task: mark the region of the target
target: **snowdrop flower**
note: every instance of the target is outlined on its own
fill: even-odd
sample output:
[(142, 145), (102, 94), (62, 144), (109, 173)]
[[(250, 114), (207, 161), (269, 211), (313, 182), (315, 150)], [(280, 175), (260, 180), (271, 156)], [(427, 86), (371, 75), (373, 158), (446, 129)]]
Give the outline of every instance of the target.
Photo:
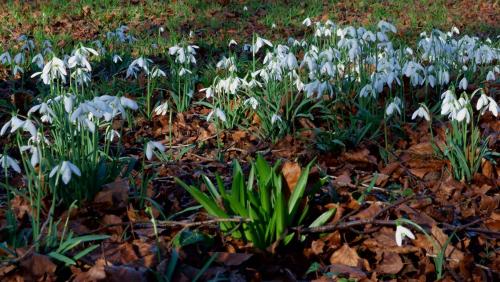
[(155, 141), (149, 141), (146, 146), (146, 157), (149, 161), (150, 160), (153, 158), (153, 150), (157, 149), (158, 150), (161, 152), (164, 152), (166, 148), (165, 147), (161, 142)]
[(248, 11), (248, 7), (246, 6), (244, 6), (243, 9), (243, 11)]
[(311, 26), (312, 22), (310, 18), (306, 18), (302, 23), (304, 25), (308, 27)]
[(68, 113), (70, 113), (72, 111), (74, 103), (74, 96), (72, 95), (65, 95), (63, 98), (63, 102), (65, 111)]
[(274, 114), (273, 114), (271, 118), (271, 124), (275, 124), (277, 121), (281, 122), (282, 120), (280, 115)]
[(296, 58), (295, 55), (290, 52), (289, 52), (286, 57), (286, 64), (289, 70), (292, 70), (298, 68), (298, 63)]
[(41, 77), (45, 85), (50, 85), (54, 79), (61, 79), (64, 84), (65, 82), (65, 78), (67, 74), (66, 69), (64, 62), (60, 59), (54, 56), (44, 67), (41, 72), (37, 72), (32, 75), (31, 77), (33, 78), (37, 76)]
[(141, 69), (146, 73), (150, 72), (149, 71), (149, 64), (153, 62), (152, 60), (141, 56), (133, 61), (132, 62), (129, 66), (127, 70), (126, 78), (133, 76), (136, 78), (139, 70)]
[(122, 96), (121, 98), (120, 96), (120, 101), (121, 105), (135, 111), (136, 110), (138, 109), (138, 104), (133, 100)]
[(205, 95), (207, 99), (213, 97), (214, 94), (213, 89), (211, 86), (210, 87), (204, 88), (199, 91), (201, 92), (205, 92)]
[(490, 97), (487, 96), (483, 93), (478, 100), (476, 105), (476, 109), (480, 111), (483, 115), (488, 109), (496, 118), (498, 115), (498, 105), (494, 99)]
[(238, 45), (236, 41), (233, 39), (231, 39), (228, 45), (228, 47), (231, 47), (233, 45)]
[(90, 83), (91, 79), (91, 75), (88, 69), (84, 68), (77, 68), (72, 74), (71, 72), (71, 77), (75, 79), (75, 81), (78, 85), (82, 85)]
[(0, 55), (0, 62), (4, 65), (10, 65), (12, 63), (12, 59), (8, 51), (5, 52)]
[(252, 51), (253, 53), (257, 53), (260, 49), (261, 48), (265, 45), (270, 46), (268, 47), (273, 47), (272, 43), (268, 40), (257, 36), (257, 37), (256, 41), (254, 45), (252, 45)]
[(0, 154), (0, 166), (5, 169), (11, 168), (18, 173), (22, 172), (21, 171), (21, 169), (17, 161), (10, 157), (9, 156)]
[(37, 54), (37, 55), (33, 57), (32, 62), (32, 63), (36, 64), (39, 69), (43, 69), (44, 63), (44, 59), (42, 55), (42, 54), (38, 53), (40, 54)]
[(119, 132), (113, 129), (112, 129), (107, 133), (106, 138), (106, 139), (110, 141), (111, 142), (113, 142), (115, 137), (117, 138), (121, 138), (121, 136)]
[[(81, 176), (81, 172), (79, 168), (70, 162), (68, 161), (63, 161), (63, 162), (56, 166), (52, 169), (49, 175), (49, 178), (51, 178), (55, 175), (60, 175), (62, 176), (62, 180), (64, 184), (68, 184), (71, 180), (72, 174), (79, 176)], [(57, 178), (56, 181), (57, 183)]]
[(397, 245), (400, 247), (403, 245), (403, 239), (406, 237), (411, 238), (409, 239), (415, 240), (415, 236), (410, 229), (400, 225), (398, 225), (396, 229), (395, 236), (395, 240)]
[(245, 105), (249, 105), (255, 110), (256, 110), (259, 104), (259, 103), (255, 97), (251, 97), (247, 99), (244, 102)]
[(19, 52), (21, 53), (16, 54), (14, 58), (14, 63), (18, 65), (20, 65), (24, 64), (25, 60), (25, 56), (23, 52)]
[(121, 57), (117, 54), (116, 54), (114, 55), (113, 55), (112, 60), (116, 65), (118, 62), (122, 62), (123, 61)]
[(396, 27), (390, 23), (387, 22), (383, 20), (381, 20), (377, 25), (378, 28), (383, 32), (389, 31), (393, 33), (397, 33)]
[(401, 111), (400, 106), (401, 108), (402, 104), (401, 100), (397, 97), (395, 97), (393, 101), (387, 106), (386, 111), (386, 115), (389, 116), (393, 115), (396, 110), (400, 116), (401, 115)]
[(27, 145), (25, 146), (21, 146), (20, 151), (23, 152), (29, 150), (31, 153), (31, 157), (30, 162), (32, 166), (32, 167), (36, 167), (37, 164), (39, 164), (41, 158), (41, 154), (37, 147), (32, 145)]
[(23, 73), (24, 73), (24, 69), (18, 65), (15, 65), (13, 70), (12, 73), (14, 77), (18, 75), (16, 74)]
[(214, 115), (223, 122), (225, 122), (227, 121), (225, 113), (219, 108), (216, 108), (210, 112), (207, 117), (207, 121), (210, 121)]
[(164, 73), (160, 68), (159, 68), (155, 66), (153, 69), (153, 71), (151, 73), (151, 77), (153, 78), (162, 77), (166, 77), (165, 71)]
[(489, 71), (487, 74), (486, 79), (486, 81), (495, 81), (495, 75), (493, 71)]
[(86, 56), (83, 55), (75, 52), (68, 60), (68, 67), (71, 69), (77, 67), (77, 66), (87, 70), (87, 71), (91, 71), (92, 69), (90, 64)]
[(360, 93), (360, 97), (368, 97), (370, 95), (375, 98), (376, 97), (376, 93), (373, 88), (371, 84), (367, 84), (361, 89)]
[(43, 122), (47, 122), (51, 123), (53, 118), (54, 116), (55, 118), (55, 114), (48, 104), (44, 102), (44, 103), (39, 104), (34, 106), (28, 111), (27, 115), (29, 116), (33, 113), (36, 112), (40, 112), (38, 113), (42, 114), (41, 119)]
[(183, 67), (182, 67), (179, 72), (179, 76), (181, 76), (181, 77), (187, 74), (192, 74), (192, 72), (190, 70)]
[(8, 128), (10, 127), (11, 128), (10, 133), (14, 133), (16, 131), (21, 128), (25, 131), (30, 132), (31, 136), (35, 136), (37, 134), (37, 130), (32, 121), (28, 119), (24, 121), (20, 119), (16, 116), (12, 116), (12, 117), (8, 122), (4, 124), (0, 131), (0, 136), (2, 136), (6, 133)]
[(457, 115), (453, 115), (452, 118), (453, 119), (459, 122), (462, 122), (464, 119), (468, 124), (470, 121), (470, 114), (468, 108), (465, 106), (464, 106), (455, 114)]
[(427, 107), (423, 104), (421, 104), (421, 106), (414, 112), (412, 116), (412, 120), (414, 120), (418, 117), (424, 118), (426, 121), (430, 121), (430, 114)]
[(467, 90), (468, 84), (468, 82), (465, 76), (460, 80), (459, 85), (459, 87), (460, 89)]
[(168, 101), (165, 101), (165, 102), (159, 105), (154, 109), (154, 113), (157, 115), (165, 116), (167, 114), (168, 110)]

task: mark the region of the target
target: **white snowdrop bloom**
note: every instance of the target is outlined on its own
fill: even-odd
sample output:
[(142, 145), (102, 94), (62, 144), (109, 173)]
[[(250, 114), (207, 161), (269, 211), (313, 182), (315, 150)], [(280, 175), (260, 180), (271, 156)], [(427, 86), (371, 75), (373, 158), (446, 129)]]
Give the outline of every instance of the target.
[(14, 63), (18, 65), (20, 65), (24, 64), (25, 60), (25, 54), (22, 52), (19, 53), (14, 56)]
[(44, 103), (39, 104), (34, 106), (28, 111), (27, 115), (30, 116), (31, 114), (35, 112), (39, 112), (42, 116), (41, 117), (42, 122), (47, 122), (51, 123), (55, 114), (48, 104), (44, 102)]
[(238, 45), (236, 41), (233, 39), (231, 39), (228, 45), (228, 47), (231, 47), (233, 45)]
[(488, 97), (488, 96), (483, 93), (482, 93), (480, 97), (479, 97), (476, 105), (476, 109), (478, 110), (482, 110), (483, 108), (483, 107), (487, 106), (489, 102)]
[(73, 109), (74, 101), (74, 96), (72, 95), (65, 95), (63, 99), (64, 107), (64, 108), (67, 113), (71, 113)]
[(119, 132), (113, 129), (112, 129), (110, 130), (109, 130), (106, 136), (106, 139), (111, 142), (113, 142), (115, 138), (121, 138), (121, 136)]
[(268, 47), (273, 47), (272, 43), (268, 40), (257, 36), (257, 37), (256, 41), (254, 45), (252, 45), (252, 51), (253, 53), (257, 53), (260, 49), (261, 48), (265, 45), (270, 46)]
[(150, 74), (152, 78), (165, 77), (166, 77), (166, 76), (165, 72), (160, 69), (160, 68), (155, 66)]
[(61, 175), (64, 184), (68, 184), (71, 180), (73, 174), (79, 176), (81, 176), (81, 172), (79, 168), (72, 163), (68, 161), (63, 161), (52, 169), (49, 175), (49, 179), (55, 176), (56, 175)]
[(164, 101), (166, 102), (162, 103), (159, 105), (154, 109), (154, 113), (157, 115), (165, 116), (168, 112), (168, 101)]
[(3, 53), (0, 56), (0, 63), (2, 63), (4, 65), (10, 65), (12, 63), (12, 59), (10, 53), (7, 51)]
[(161, 151), (159, 152), (164, 152), (166, 148), (165, 147), (161, 142), (155, 141), (149, 141), (146, 145), (146, 150), (145, 154), (147, 159), (150, 160), (153, 158), (153, 151), (156, 150)]
[(144, 57), (140, 57), (132, 61), (127, 70), (126, 77), (127, 78), (131, 76), (137, 77), (138, 73), (141, 69), (146, 73), (150, 72), (149, 71), (149, 64), (153, 62), (152, 60)]
[(214, 116), (221, 120), (222, 122), (226, 122), (227, 121), (225, 113), (219, 108), (216, 108), (210, 112), (207, 116), (207, 121), (210, 121), (212, 118)]
[(374, 33), (370, 31), (367, 31), (363, 33), (362, 38), (364, 41), (369, 42), (374, 42), (376, 41), (376, 37)]
[(248, 7), (246, 6), (244, 6), (243, 9), (243, 11), (248, 11)]
[(192, 74), (192, 72), (190, 70), (183, 67), (179, 70), (179, 76), (181, 76), (181, 77), (187, 74)]
[(214, 95), (213, 89), (211, 85), (210, 87), (204, 88), (199, 91), (201, 92), (205, 92), (205, 95), (207, 99), (213, 97)]
[(24, 69), (18, 65), (15, 65), (13, 71), (12, 69), (12, 73), (14, 77), (18, 75), (19, 74), (24, 73)]
[(495, 81), (495, 75), (493, 71), (489, 71), (487, 74), (486, 79), (486, 81)]
[[(313, 81), (304, 85), (303, 88), (303, 89), (306, 93), (307, 98), (308, 98), (312, 97), (314, 93), (319, 93), (319, 89), (320, 81), (316, 79), (316, 80)], [(319, 97), (319, 94), (318, 95)]]
[(72, 71), (71, 76), (75, 81), (78, 85), (82, 85), (90, 83), (91, 79), (91, 75), (88, 69), (84, 68), (78, 68), (73, 72)]
[(302, 24), (308, 27), (312, 25), (312, 22), (310, 18), (307, 18), (303, 20)]
[(470, 121), (470, 114), (468, 109), (466, 108), (468, 107), (463, 107), (455, 114), (457, 115), (452, 116), (452, 119), (457, 120), (455, 121), (462, 122), (464, 119), (468, 124)]
[(249, 105), (253, 108), (252, 109), (256, 110), (259, 104), (259, 103), (255, 97), (251, 97), (247, 99), (244, 102), (245, 105)]
[(39, 69), (43, 69), (45, 62), (44, 64), (44, 59), (42, 54), (40, 53), (36, 55), (35, 55), (32, 60), (32, 63), (36, 64)]
[(498, 116), (499, 107), (497, 103), (493, 98), (489, 97), (488, 98), (489, 102), (488, 106), (488, 110), (496, 117)]
[(492, 98), (487, 96), (483, 93), (479, 98), (476, 105), (476, 109), (480, 111), (483, 115), (488, 109), (496, 118), (498, 115), (498, 105), (496, 101)]
[(456, 34), (459, 35), (460, 33), (459, 29), (455, 26), (454, 25), (451, 29), (451, 32)]
[(460, 80), (459, 84), (459, 88), (463, 90), (467, 90), (468, 84), (468, 82), (465, 76)]
[(113, 55), (112, 60), (116, 65), (118, 62), (122, 62), (123, 61), (121, 57), (117, 54), (116, 54), (114, 55)]
[(393, 115), (396, 111), (399, 115), (401, 115), (401, 111), (400, 106), (401, 108), (402, 104), (401, 100), (397, 97), (395, 97), (393, 101), (390, 103), (389, 104), (386, 109), (386, 115), (389, 116)]
[(12, 116), (12, 117), (8, 122), (4, 124), (0, 130), (0, 136), (2, 136), (6, 133), (8, 128), (10, 127), (10, 133), (14, 133), (15, 132), (19, 129), (23, 129), (24, 131), (28, 132), (32, 135), (30, 136), (34, 136), (37, 134), (37, 130), (35, 126), (30, 119), (22, 120), (17, 117), (17, 116)]
[(4, 169), (12, 168), (12, 169), (18, 173), (22, 172), (21, 171), (21, 169), (17, 161), (9, 156), (0, 154), (0, 166)]
[(375, 98), (376, 96), (376, 94), (371, 84), (367, 84), (361, 89), (360, 93), (360, 97), (366, 97), (371, 96)]
[(274, 114), (273, 114), (271, 118), (271, 124), (274, 124), (279, 121), (280, 122), (282, 122), (282, 119), (280, 115)]
[[(98, 52), (95, 50), (91, 48), (81, 45), (81, 46), (77, 48), (72, 52), (75, 54), (81, 55), (82, 56), (87, 57), (92, 54), (92, 55), (99, 56)], [(98, 40), (98, 45), (102, 45), (101, 44)]]
[(65, 82), (65, 78), (67, 74), (65, 64), (62, 60), (54, 56), (44, 67), (41, 72), (38, 72), (34, 73), (31, 77), (33, 78), (37, 76), (39, 76), (43, 79), (44, 84), (49, 85), (56, 79), (61, 79), (64, 84)]
[(121, 105), (135, 111), (136, 110), (138, 109), (138, 104), (133, 100), (122, 96), (121, 98), (120, 96), (120, 101)]
[(296, 58), (295, 55), (290, 52), (289, 52), (286, 57), (286, 64), (289, 70), (292, 70), (298, 68), (298, 63)]
[(68, 60), (68, 67), (71, 69), (76, 67), (80, 67), (90, 71), (92, 70), (91, 66), (88, 60), (87, 61), (87, 57), (79, 53), (74, 53)]
[(397, 33), (397, 30), (395, 26), (390, 23), (387, 22), (383, 20), (381, 20), (377, 25), (378, 28), (383, 32), (389, 31), (393, 33)]
[(403, 226), (399, 225), (398, 225), (396, 229), (395, 236), (395, 240), (397, 245), (401, 247), (402, 245), (403, 247), (403, 240), (406, 236), (407, 237), (413, 240), (415, 239), (415, 235), (413, 234), (411, 230)]
[(20, 151), (22, 152), (27, 151), (29, 150), (31, 154), (30, 162), (32, 166), (32, 167), (36, 167), (36, 165), (38, 165), (41, 159), (41, 155), (39, 149), (38, 151), (38, 147), (31, 145), (24, 145), (26, 146), (21, 146)]
[(426, 121), (430, 121), (430, 114), (427, 107), (426, 106), (422, 104), (412, 115), (412, 120), (414, 120), (418, 117), (424, 118)]

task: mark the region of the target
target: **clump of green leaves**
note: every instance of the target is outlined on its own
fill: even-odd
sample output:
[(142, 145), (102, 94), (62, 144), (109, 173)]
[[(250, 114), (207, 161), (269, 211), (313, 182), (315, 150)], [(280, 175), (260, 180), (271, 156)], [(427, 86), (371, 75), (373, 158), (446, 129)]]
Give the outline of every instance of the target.
[[(207, 176), (202, 177), (208, 189), (208, 193), (204, 193), (198, 188), (186, 184), (177, 178), (177, 182), (185, 188), (206, 210), (210, 215), (220, 218), (229, 218), (237, 216), (245, 219), (241, 225), (236, 222), (221, 222), (221, 230), (226, 233), (230, 232), (233, 237), (240, 238), (252, 242), (258, 249), (264, 249), (281, 240), (286, 245), (293, 239), (294, 233), (288, 234), (287, 229), (292, 226), (296, 226), (302, 224), (306, 218), (309, 206), (301, 204), (306, 196), (306, 190), (311, 163), (304, 168), (291, 195), (287, 197), (284, 190), (283, 179), (279, 171), (280, 163), (278, 162), (272, 166), (265, 161), (262, 156), (258, 156), (255, 162), (251, 164), (251, 168), (246, 181), (241, 166), (237, 161), (233, 161), (233, 176), (230, 190), (226, 190), (221, 178), (216, 176), (217, 187)], [(328, 211), (313, 222), (315, 226), (322, 225), (333, 215), (333, 211)]]

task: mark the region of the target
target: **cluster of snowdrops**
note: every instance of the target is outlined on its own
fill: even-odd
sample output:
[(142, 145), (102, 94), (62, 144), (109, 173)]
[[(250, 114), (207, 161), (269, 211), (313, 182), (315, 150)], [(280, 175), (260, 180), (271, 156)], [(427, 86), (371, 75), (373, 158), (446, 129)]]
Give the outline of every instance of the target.
[[(128, 160), (119, 149), (125, 123), (133, 127), (135, 113), (152, 120), (153, 116), (186, 111), (195, 104), (211, 108), (210, 113), (205, 118), (214, 124), (218, 131), (252, 127), (252, 134), (275, 143), (285, 136), (297, 132), (300, 118), (321, 123), (324, 131), (357, 133), (361, 139), (383, 133), (385, 137), (385, 150), (391, 149), (388, 131), (406, 122), (427, 122), (432, 136), (432, 122), (449, 120), (445, 140), (435, 145), (436, 155), (449, 160), (453, 176), (458, 180), (471, 181), (482, 160), (496, 153), (488, 149), (488, 137), (481, 135), (478, 124), (485, 112), (498, 117), (498, 107), (495, 97), (488, 96), (481, 86), (494, 82), (500, 74), (498, 41), (463, 35), (454, 27), (449, 33), (437, 30), (422, 33), (413, 47), (394, 40), (397, 28), (383, 20), (372, 30), (361, 27), (339, 26), (330, 21), (316, 23), (307, 18), (303, 23), (309, 31), (302, 40), (291, 38), (282, 42), (272, 42), (257, 35), (247, 44), (230, 40), (225, 53), (218, 58), (199, 58), (200, 48), (189, 38), (168, 48), (163, 56), (168, 63), (162, 65), (145, 56), (132, 57), (124, 50), (138, 41), (124, 26), (107, 33), (105, 40), (78, 44), (70, 54), (59, 53), (48, 40), (38, 46), (28, 36), (21, 36), (0, 57), (0, 63), (9, 70), (13, 79), (36, 80), (39, 91), (34, 104), (25, 115), (15, 112), (1, 128), (0, 136), (10, 135), (18, 160), (10, 157), (7, 150), (1, 152), (0, 166), (3, 170), (9, 205), (15, 195), (25, 196), (32, 206), (33, 241), (37, 240), (42, 224), (42, 199), (52, 197), (51, 212), (61, 203), (69, 207), (73, 202), (92, 198), (101, 186), (117, 177)], [(112, 73), (106, 78), (136, 84), (142, 79), (145, 83), (136, 97), (121, 95), (100, 95), (93, 74), (93, 62)], [(164, 140), (149, 140), (144, 145), (144, 161), (159, 157), (167, 149)], [(8, 180), (12, 175), (9, 170), (24, 174), (25, 189), (10, 187)], [(196, 84), (205, 84), (199, 96)], [(152, 50), (159, 50), (153, 43)]]

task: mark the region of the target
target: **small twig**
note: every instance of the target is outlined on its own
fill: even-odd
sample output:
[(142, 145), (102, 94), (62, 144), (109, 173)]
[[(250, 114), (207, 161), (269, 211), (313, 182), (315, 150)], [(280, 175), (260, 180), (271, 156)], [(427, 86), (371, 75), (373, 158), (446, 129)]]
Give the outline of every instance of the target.
[[(239, 223), (250, 222), (251, 220), (246, 218), (238, 217), (234, 217), (230, 218), (217, 218), (201, 221), (171, 221), (173, 220), (157, 221), (155, 226), (162, 228), (179, 226), (183, 228), (186, 228), (211, 225), (224, 222), (232, 222)], [(149, 221), (142, 221), (138, 222), (126, 222), (110, 224), (107, 224), (101, 227), (85, 233), (79, 235), (83, 235), (94, 234), (104, 230), (111, 227), (129, 225), (133, 227), (138, 229), (145, 228), (150, 228), (153, 224)]]
[(44, 232), (46, 227), (50, 220), (50, 216), (48, 216), (46, 220), (41, 227), (40, 232), (36, 239), (26, 252), (20, 256), (13, 259), (1, 262), (0, 266), (1, 265), (4, 266), (8, 265), (15, 264), (21, 261), (32, 253), (33, 253), (36, 247), (40, 242), (43, 236), (43, 232)]

